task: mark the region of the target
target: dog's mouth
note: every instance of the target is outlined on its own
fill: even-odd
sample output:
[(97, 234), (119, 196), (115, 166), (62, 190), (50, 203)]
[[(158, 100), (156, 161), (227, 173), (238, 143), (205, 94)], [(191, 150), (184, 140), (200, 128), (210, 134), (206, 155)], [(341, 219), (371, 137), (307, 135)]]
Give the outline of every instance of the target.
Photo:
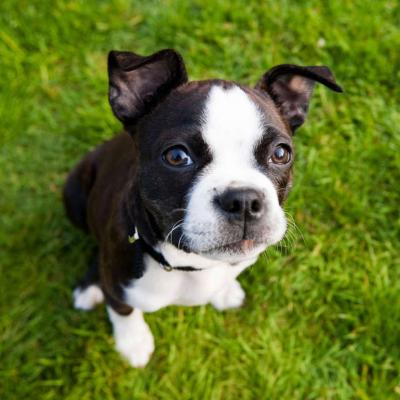
[(212, 230), (187, 230), (183, 232), (182, 239), (178, 244), (178, 248), (185, 246), (186, 251), (196, 253), (212, 259), (231, 258), (235, 259), (252, 258), (256, 256), (267, 248), (271, 243), (270, 227), (264, 226), (256, 230), (255, 228), (247, 229), (240, 227), (235, 227), (236, 229), (230, 231), (224, 227), (216, 232)]
[(253, 259), (263, 252), (270, 246), (281, 240), (287, 227), (283, 217), (279, 224), (274, 220), (256, 224), (245, 226), (237, 224), (198, 224), (194, 227), (188, 224), (175, 236), (180, 238), (178, 241), (174, 240), (175, 246), (188, 252), (198, 254), (210, 259), (234, 262)]
[(202, 253), (207, 254), (217, 253), (240, 254), (244, 255), (249, 253), (253, 251), (257, 247), (263, 244), (262, 242), (252, 239), (241, 239), (241, 240), (226, 244), (210, 248), (202, 251)]

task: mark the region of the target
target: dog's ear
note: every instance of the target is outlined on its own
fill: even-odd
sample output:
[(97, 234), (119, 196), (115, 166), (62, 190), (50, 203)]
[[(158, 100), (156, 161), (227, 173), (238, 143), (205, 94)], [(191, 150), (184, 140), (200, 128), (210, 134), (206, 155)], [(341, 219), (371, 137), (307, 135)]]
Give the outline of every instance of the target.
[(157, 103), (163, 99), (170, 91), (187, 81), (187, 75), (184, 63), (182, 57), (175, 51), (171, 49), (165, 49), (146, 57), (131, 52), (119, 51), (110, 51), (108, 58), (109, 92), (109, 100), (113, 111), (117, 118), (122, 121), (125, 126), (133, 125), (139, 118), (153, 109)]
[(304, 123), (308, 110), (308, 106), (313, 90), (315, 83), (318, 82), (337, 92), (342, 92), (342, 88), (337, 84), (333, 75), (329, 68), (325, 66), (308, 66), (304, 67), (290, 64), (283, 64), (277, 66), (266, 72), (256, 86), (256, 89), (267, 92), (276, 104), (281, 114), (288, 124), (293, 132)]

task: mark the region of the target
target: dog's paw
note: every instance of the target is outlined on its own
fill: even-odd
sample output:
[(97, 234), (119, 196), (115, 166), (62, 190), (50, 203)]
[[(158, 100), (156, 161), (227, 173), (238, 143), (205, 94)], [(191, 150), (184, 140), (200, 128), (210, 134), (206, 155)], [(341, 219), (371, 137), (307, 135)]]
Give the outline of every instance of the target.
[(102, 291), (99, 286), (95, 285), (90, 285), (89, 287), (83, 288), (78, 287), (74, 290), (73, 294), (73, 298), (74, 308), (87, 311), (92, 309), (98, 304), (102, 303), (104, 300), (104, 296)]
[(222, 311), (223, 310), (232, 308), (236, 308), (240, 307), (243, 303), (245, 298), (245, 293), (238, 281), (234, 280), (231, 285), (225, 288), (218, 292), (212, 300), (211, 303), (215, 308)]
[(149, 361), (154, 350), (154, 338), (147, 324), (144, 321), (144, 324), (134, 331), (130, 332), (130, 334), (126, 336), (120, 336), (116, 337), (116, 348), (121, 355), (129, 362), (132, 367), (139, 368), (144, 367)]

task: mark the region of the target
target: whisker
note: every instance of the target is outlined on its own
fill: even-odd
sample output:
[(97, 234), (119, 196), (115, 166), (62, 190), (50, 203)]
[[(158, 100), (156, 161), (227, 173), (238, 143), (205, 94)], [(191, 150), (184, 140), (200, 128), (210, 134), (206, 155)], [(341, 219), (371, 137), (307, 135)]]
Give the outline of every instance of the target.
[(170, 236), (171, 240), (171, 244), (172, 242), (172, 235), (174, 231), (183, 225), (183, 223), (184, 219), (180, 219), (182, 220), (179, 220), (174, 224), (164, 240), (168, 242), (168, 239)]
[(288, 211), (284, 210), (287, 222), (287, 230), (284, 237), (274, 247), (280, 252), (284, 254), (288, 254), (292, 250), (296, 243), (299, 237), (305, 242), (305, 240), (302, 232), (295, 222), (293, 217)]
[(180, 245), (181, 241), (185, 234), (184, 233), (183, 231), (178, 242), (178, 249), (180, 249)]
[(298, 234), (301, 238), (303, 242), (304, 243), (305, 243), (305, 239), (302, 231), (298, 225), (296, 223), (293, 217), (289, 212), (285, 210), (285, 215), (287, 219), (288, 225), (291, 229), (292, 234)]

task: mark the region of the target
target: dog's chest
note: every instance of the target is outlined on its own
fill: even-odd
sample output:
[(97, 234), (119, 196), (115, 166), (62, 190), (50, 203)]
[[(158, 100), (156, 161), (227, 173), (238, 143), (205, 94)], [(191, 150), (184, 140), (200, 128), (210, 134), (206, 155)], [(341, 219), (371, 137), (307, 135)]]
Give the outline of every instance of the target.
[(218, 292), (228, 286), (248, 265), (241, 264), (237, 266), (232, 266), (224, 264), (200, 271), (179, 271), (177, 270), (167, 271), (150, 257), (146, 256), (145, 260), (146, 266), (145, 272), (142, 278), (133, 281), (131, 285), (125, 288), (125, 295), (127, 303), (146, 312), (152, 312), (169, 305), (185, 305), (189, 306), (198, 305), (208, 304)]

